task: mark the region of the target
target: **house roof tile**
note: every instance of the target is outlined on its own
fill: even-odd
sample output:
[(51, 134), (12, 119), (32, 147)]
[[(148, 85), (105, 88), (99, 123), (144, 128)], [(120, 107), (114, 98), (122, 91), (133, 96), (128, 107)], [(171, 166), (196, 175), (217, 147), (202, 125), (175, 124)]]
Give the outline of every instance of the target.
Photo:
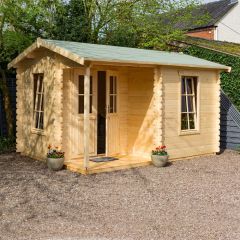
[(192, 15), (193, 15), (195, 19), (201, 19), (201, 17), (206, 15), (206, 21), (202, 21), (199, 25), (195, 20), (194, 23), (188, 22), (183, 22), (177, 23), (177, 27), (181, 29), (188, 30), (192, 30), (201, 28), (212, 27), (224, 17), (232, 8), (238, 4), (238, 0), (222, 0), (213, 2), (201, 5), (195, 9), (193, 10)]

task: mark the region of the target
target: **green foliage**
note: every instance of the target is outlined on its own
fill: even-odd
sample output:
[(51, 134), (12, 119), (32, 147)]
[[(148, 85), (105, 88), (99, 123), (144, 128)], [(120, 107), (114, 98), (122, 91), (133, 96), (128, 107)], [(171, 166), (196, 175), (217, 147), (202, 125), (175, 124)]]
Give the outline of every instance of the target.
[(49, 38), (53, 37), (53, 33), (55, 28), (55, 15), (57, 8), (61, 6), (61, 0), (2, 0), (0, 3), (0, 62), (2, 69), (6, 68), (7, 63), (15, 57), (34, 41), (38, 37)]
[(68, 40), (80, 42), (91, 42), (91, 22), (88, 22), (88, 18), (87, 18), (85, 10), (84, 1), (74, 0), (70, 0), (72, 1), (67, 2), (63, 5), (57, 8), (56, 15), (56, 24), (54, 34), (54, 38), (64, 40)]
[(56, 13), (56, 25), (54, 31), (54, 38), (64, 40), (97, 43), (133, 47), (138, 47), (160, 49), (168, 49), (168, 43), (174, 40), (182, 40), (184, 31), (179, 29), (178, 24), (183, 21), (197, 24), (201, 21), (206, 20), (204, 15), (201, 19), (195, 19), (191, 12), (197, 7), (200, 2), (199, 0), (174, 0), (172, 1), (162, 0), (88, 0), (71, 0), (63, 2), (62, 6), (58, 7)]
[(1, 53), (0, 54), (0, 58), (2, 63), (7, 63), (11, 61), (13, 57), (18, 55), (19, 54), (32, 43), (32, 39), (28, 36), (20, 32), (10, 31), (5, 31), (3, 35), (3, 40), (4, 44), (3, 44)]
[(0, 137), (0, 154), (2, 153), (14, 151), (15, 150), (15, 146), (16, 142), (15, 143), (15, 138), (10, 138)]
[(192, 46), (185, 49), (184, 52), (187, 54), (201, 58), (211, 61), (212, 61), (225, 65), (232, 67), (232, 69), (231, 73), (225, 73), (225, 72), (221, 74), (221, 86), (223, 90), (228, 96), (236, 107), (240, 110), (240, 96), (239, 92), (240, 86), (240, 57), (235, 57), (227, 54), (221, 53), (211, 50), (196, 46)]
[(230, 42), (222, 41), (215, 41), (204, 39), (199, 38), (187, 37), (187, 43), (211, 49), (235, 55), (239, 55), (240, 57), (240, 44)]

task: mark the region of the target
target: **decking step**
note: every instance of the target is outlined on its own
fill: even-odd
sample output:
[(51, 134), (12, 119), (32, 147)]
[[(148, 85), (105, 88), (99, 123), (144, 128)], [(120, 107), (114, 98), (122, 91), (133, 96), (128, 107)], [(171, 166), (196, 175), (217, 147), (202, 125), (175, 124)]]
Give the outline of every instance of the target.
[(82, 162), (78, 163), (74, 162), (65, 163), (65, 168), (71, 171), (79, 173), (86, 175), (88, 174), (92, 174), (99, 173), (116, 171), (121, 170), (134, 168), (147, 166), (150, 165), (151, 165), (151, 160), (142, 159), (140, 160), (126, 160), (128, 159), (122, 160), (123, 159), (115, 161), (114, 161), (106, 163), (91, 163), (89, 169), (84, 169)]

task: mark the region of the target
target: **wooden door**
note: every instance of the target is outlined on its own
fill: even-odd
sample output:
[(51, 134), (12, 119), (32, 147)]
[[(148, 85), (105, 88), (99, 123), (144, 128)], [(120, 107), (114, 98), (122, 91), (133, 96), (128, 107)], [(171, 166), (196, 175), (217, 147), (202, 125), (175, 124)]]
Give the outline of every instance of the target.
[(107, 108), (106, 123), (106, 155), (111, 155), (118, 154), (119, 152), (119, 115), (118, 117), (119, 106), (118, 99), (119, 101), (118, 90), (119, 80), (116, 72), (108, 71), (107, 74), (107, 85), (106, 104)]
[[(82, 157), (84, 153), (83, 135), (84, 127), (84, 70), (76, 69), (74, 71), (73, 82), (72, 99), (73, 99), (71, 108), (72, 106), (73, 115), (72, 113), (71, 139), (72, 143), (71, 146), (72, 158)], [(89, 154), (92, 156), (96, 155), (96, 142), (97, 138), (96, 135), (96, 131), (97, 127), (96, 126), (97, 122), (96, 117), (97, 112), (96, 107), (97, 102), (96, 97), (96, 77), (94, 72), (90, 79), (90, 125)]]

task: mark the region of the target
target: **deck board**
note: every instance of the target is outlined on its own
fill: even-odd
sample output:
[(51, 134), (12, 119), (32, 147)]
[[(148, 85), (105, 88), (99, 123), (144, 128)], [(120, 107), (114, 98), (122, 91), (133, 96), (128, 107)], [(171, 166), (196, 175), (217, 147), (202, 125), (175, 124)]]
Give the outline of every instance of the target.
[(107, 162), (96, 163), (96, 162), (89, 161), (89, 167), (86, 171), (83, 164), (83, 159), (74, 159), (69, 161), (65, 161), (65, 168), (71, 171), (80, 173), (85, 175), (88, 174), (92, 174), (106, 172), (110, 172), (120, 170), (133, 168), (147, 166), (151, 164), (151, 161), (149, 157), (149, 159), (133, 156), (113, 156), (119, 159), (118, 160)]

